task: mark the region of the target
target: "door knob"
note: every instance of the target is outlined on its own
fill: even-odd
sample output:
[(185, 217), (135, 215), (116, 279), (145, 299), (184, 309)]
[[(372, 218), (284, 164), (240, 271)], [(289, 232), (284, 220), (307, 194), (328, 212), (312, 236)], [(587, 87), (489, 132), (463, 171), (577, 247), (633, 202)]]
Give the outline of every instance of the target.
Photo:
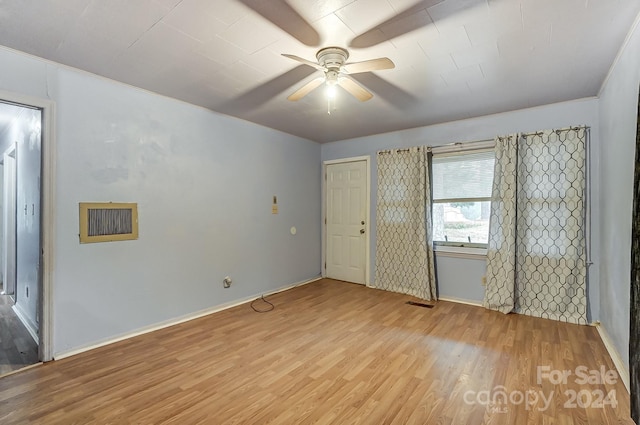
[(365, 233), (365, 229), (360, 229), (360, 234), (364, 234)]

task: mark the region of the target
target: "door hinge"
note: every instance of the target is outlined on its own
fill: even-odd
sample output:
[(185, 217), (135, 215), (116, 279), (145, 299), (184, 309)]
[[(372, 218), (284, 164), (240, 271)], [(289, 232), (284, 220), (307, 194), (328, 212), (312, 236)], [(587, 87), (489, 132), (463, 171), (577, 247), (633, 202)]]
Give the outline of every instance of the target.
[(324, 267), (326, 271), (327, 266), (325, 261), (324, 266)]
[(327, 218), (325, 216), (324, 222), (326, 226), (327, 223)]

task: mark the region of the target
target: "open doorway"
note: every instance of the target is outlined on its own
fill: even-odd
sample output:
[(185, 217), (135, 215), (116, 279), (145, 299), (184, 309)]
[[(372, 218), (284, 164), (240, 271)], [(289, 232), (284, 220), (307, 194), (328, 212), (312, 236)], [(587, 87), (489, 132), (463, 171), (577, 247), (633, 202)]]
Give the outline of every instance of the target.
[(0, 375), (40, 362), (40, 314), (42, 310), (41, 257), (42, 246), (41, 229), (40, 187), (42, 163), (41, 145), (42, 137), (42, 109), (0, 101), (0, 145), (2, 172), (2, 183), (0, 188), (2, 192), (0, 252), (2, 289), (0, 293)]

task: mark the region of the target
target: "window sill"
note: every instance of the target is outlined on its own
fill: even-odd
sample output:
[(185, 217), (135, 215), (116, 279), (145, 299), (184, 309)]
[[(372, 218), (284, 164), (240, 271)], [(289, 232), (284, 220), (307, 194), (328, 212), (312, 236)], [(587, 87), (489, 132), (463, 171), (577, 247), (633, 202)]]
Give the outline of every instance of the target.
[(486, 258), (487, 249), (485, 248), (456, 247), (451, 246), (435, 245), (434, 249), (436, 256), (449, 257), (472, 259), (481, 260), (485, 260)]

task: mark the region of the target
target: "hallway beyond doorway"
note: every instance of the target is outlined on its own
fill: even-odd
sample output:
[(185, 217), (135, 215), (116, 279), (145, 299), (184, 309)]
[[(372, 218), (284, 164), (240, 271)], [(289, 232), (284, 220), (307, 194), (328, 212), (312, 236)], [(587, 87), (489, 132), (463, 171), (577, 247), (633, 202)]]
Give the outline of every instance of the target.
[[(0, 376), (39, 362), (38, 357), (38, 346), (12, 308), (13, 303), (9, 295), (0, 295)], [(1, 282), (0, 284), (0, 293), (3, 290)]]

